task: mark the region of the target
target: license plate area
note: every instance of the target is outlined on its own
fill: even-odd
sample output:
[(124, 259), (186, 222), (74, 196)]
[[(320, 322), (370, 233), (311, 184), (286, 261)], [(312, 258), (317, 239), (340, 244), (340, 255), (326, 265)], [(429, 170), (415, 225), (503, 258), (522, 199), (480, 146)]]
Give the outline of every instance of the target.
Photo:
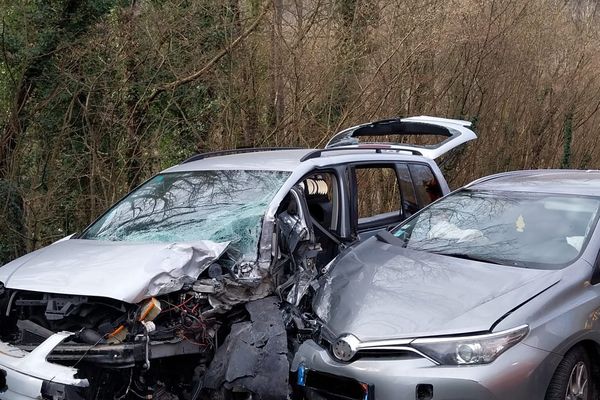
[(336, 375), (312, 370), (300, 366), (297, 373), (297, 386), (306, 391), (314, 391), (325, 398), (330, 399), (359, 400), (374, 400), (374, 385), (363, 383), (351, 378)]

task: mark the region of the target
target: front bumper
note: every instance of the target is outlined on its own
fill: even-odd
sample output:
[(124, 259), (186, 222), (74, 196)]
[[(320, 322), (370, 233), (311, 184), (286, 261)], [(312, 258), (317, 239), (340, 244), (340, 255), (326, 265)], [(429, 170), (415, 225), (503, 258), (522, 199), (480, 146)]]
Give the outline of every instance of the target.
[[(417, 356), (362, 358), (350, 363), (341, 363), (332, 358), (328, 352), (311, 340), (302, 344), (292, 363), (292, 371), (297, 373), (299, 369), (337, 377), (350, 378), (358, 383), (372, 388), (369, 400), (417, 400), (418, 385), (430, 385), (433, 389), (433, 400), (520, 400), (543, 399), (549, 382), (561, 358), (559, 355), (543, 351), (520, 343), (502, 355), (491, 364), (475, 366), (438, 366), (425, 358)], [(324, 397), (333, 398), (339, 394), (316, 392)], [(302, 390), (311, 391), (314, 389), (307, 387)]]
[(28, 353), (6, 343), (0, 342), (0, 370), (5, 371), (6, 390), (0, 393), (0, 400), (17, 400), (50, 398), (63, 399), (77, 398), (76, 394), (82, 389), (89, 385), (87, 380), (76, 378), (77, 369), (51, 363), (46, 360), (49, 354), (61, 343), (73, 334), (68, 332), (61, 332), (50, 337), (32, 351)]
[[(129, 343), (92, 345), (72, 343), (63, 343), (74, 334), (68, 332), (61, 332), (51, 336), (38, 346), (23, 346), (17, 347), (0, 341), (0, 400), (48, 399), (57, 400), (75, 400), (85, 397), (85, 391), (89, 384), (87, 379), (77, 378), (78, 369), (58, 364), (54, 362), (74, 364), (84, 361), (97, 367), (118, 368), (129, 368), (139, 365), (149, 366), (152, 360), (176, 356), (195, 355), (204, 351), (196, 344), (178, 339), (148, 342), (145, 338)], [(1, 372), (5, 371), (7, 389), (3, 391)]]

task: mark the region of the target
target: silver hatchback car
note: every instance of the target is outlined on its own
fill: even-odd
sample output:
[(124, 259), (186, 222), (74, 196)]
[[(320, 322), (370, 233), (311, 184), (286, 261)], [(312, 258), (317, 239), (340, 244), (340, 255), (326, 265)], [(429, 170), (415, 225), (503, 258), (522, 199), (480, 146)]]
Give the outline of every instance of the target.
[(296, 354), (292, 367), (300, 397), (393, 400), (566, 400), (598, 398), (600, 358), (600, 230), (597, 226), (600, 208), (600, 171), (539, 170), (505, 173), (478, 180), (432, 204), (390, 231), (384, 231), (341, 254), (327, 266), (313, 301), (314, 318), (322, 325), (319, 334), (303, 342)]

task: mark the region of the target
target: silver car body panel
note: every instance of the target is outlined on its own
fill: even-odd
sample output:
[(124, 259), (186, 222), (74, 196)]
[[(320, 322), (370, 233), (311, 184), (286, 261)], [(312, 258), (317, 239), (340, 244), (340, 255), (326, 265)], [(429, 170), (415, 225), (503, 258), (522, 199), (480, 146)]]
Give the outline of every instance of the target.
[(6, 343), (0, 342), (0, 364), (5, 371), (8, 390), (0, 395), (0, 399), (20, 400), (25, 399), (41, 399), (42, 386), (45, 381), (77, 387), (87, 387), (89, 382), (85, 379), (80, 379), (75, 377), (77, 370), (73, 368), (47, 362), (46, 359), (53, 349), (73, 334), (69, 332), (61, 332), (52, 336), (31, 352), (27, 353)]
[(523, 343), (541, 349), (563, 355), (574, 346), (582, 342), (586, 342), (600, 346), (600, 283), (592, 284), (592, 277), (598, 266), (594, 267), (588, 260), (588, 254), (593, 254), (594, 259), (600, 251), (597, 244), (600, 240), (599, 230), (597, 229), (583, 256), (573, 264), (563, 270), (563, 277), (560, 282), (539, 296), (515, 310), (498, 324), (496, 329), (501, 330), (527, 320), (531, 333), (524, 339)]
[(220, 257), (229, 244), (206, 241), (187, 244), (170, 244), (113, 242), (72, 239), (53, 244), (14, 261), (0, 268), (0, 280), (7, 288), (49, 293), (105, 297), (131, 303), (137, 303), (146, 298), (180, 290), (184, 283), (190, 283), (196, 280), (203, 270)]
[(466, 188), (476, 188), (480, 190), (499, 190), (525, 192), (565, 194), (573, 194), (595, 196), (600, 195), (600, 170), (560, 170), (530, 170), (514, 171), (492, 175), (477, 180), (467, 185)]
[(313, 304), (314, 311), (334, 334), (351, 333), (362, 341), (424, 337), (489, 331), (500, 317), (557, 283), (561, 279), (562, 271), (549, 271), (494, 265), (415, 251), (380, 242), (374, 238), (349, 252), (330, 269)]

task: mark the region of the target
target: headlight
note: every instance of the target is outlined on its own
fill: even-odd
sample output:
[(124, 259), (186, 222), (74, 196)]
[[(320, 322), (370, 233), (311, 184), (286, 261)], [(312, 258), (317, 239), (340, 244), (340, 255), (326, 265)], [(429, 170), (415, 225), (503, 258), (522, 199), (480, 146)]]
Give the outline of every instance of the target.
[(493, 362), (497, 357), (523, 339), (529, 331), (528, 325), (524, 325), (513, 329), (496, 333), (466, 337), (432, 338), (414, 340), (410, 345), (435, 361), (443, 365), (466, 365), (485, 364)]
[(331, 347), (333, 355), (339, 360), (346, 362), (351, 360), (356, 354), (360, 343), (359, 339), (349, 333), (340, 337), (333, 343)]

